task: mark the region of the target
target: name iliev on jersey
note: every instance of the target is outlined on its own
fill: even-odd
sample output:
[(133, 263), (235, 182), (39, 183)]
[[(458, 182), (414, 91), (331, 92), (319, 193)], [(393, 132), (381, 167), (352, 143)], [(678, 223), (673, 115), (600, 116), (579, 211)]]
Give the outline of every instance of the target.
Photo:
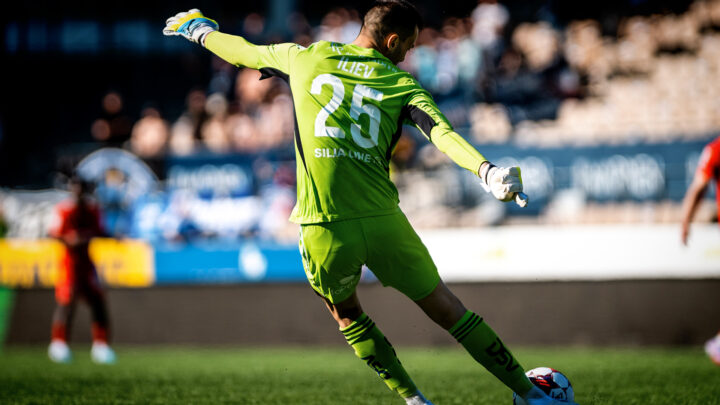
[(337, 68), (341, 70), (357, 76), (361, 76), (365, 78), (369, 78), (375, 68), (360, 62), (354, 61), (348, 66), (348, 58), (342, 57), (338, 63)]

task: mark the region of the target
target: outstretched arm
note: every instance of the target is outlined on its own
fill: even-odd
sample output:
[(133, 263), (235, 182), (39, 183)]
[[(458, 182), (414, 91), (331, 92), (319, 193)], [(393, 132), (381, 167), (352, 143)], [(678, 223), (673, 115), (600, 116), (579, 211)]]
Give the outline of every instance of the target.
[(191, 41), (201, 45), (229, 63), (239, 67), (241, 66), (255, 69), (272, 68), (289, 75), (290, 60), (302, 47), (296, 44), (288, 43), (264, 46), (253, 44), (242, 37), (223, 33), (218, 31), (219, 27), (217, 22), (204, 16), (200, 10), (193, 9), (186, 12), (182, 12), (168, 19), (163, 33), (167, 36), (182, 36)]
[(245, 38), (220, 32), (215, 32), (208, 36), (206, 43), (206, 48), (224, 60), (233, 65), (240, 67), (242, 66), (257, 69), (261, 68), (261, 60), (265, 52), (262, 51), (264, 47), (258, 46), (249, 42)]

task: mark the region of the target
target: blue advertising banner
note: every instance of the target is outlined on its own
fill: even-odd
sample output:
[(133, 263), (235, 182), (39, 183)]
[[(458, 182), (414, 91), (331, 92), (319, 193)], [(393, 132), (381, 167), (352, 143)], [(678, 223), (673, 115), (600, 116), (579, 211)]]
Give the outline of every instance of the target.
[[(587, 201), (604, 202), (629, 201), (655, 201), (666, 200), (681, 201), (694, 175), (702, 149), (714, 138), (670, 143), (580, 147), (544, 148), (527, 148), (503, 145), (483, 145), (478, 147), (485, 157), (499, 166), (519, 165), (522, 169), (522, 176), (527, 194), (531, 196), (532, 204), (525, 210), (509, 207), (513, 211), (526, 214), (535, 214), (557, 191), (570, 189), (582, 192)], [(715, 193), (711, 190), (706, 197), (711, 198)]]
[(221, 156), (209, 155), (196, 155), (188, 157), (173, 157), (167, 160), (167, 178), (166, 183), (169, 190), (190, 190), (211, 196), (215, 195), (230, 196), (244, 196), (252, 194), (254, 183), (252, 167), (252, 162), (249, 157), (241, 155), (225, 155)]
[(297, 246), (258, 243), (250, 241), (231, 244), (205, 243), (155, 245), (156, 284), (207, 283), (266, 282), (302, 281), (306, 280)]
[(699, 141), (595, 147), (551, 148), (546, 149), (497, 146), (488, 145), (481, 148), (484, 155), (497, 164), (508, 161), (523, 162), (523, 176), (548, 177), (537, 182), (538, 191), (534, 194), (540, 197), (547, 197), (550, 189), (578, 188), (584, 190), (592, 200), (615, 200), (682, 199), (695, 171), (701, 151), (711, 138)]

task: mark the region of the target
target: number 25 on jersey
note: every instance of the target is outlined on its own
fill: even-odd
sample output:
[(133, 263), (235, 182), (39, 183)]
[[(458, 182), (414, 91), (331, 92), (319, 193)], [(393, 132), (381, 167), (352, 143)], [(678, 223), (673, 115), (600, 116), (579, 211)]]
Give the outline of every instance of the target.
[[(354, 88), (350, 108), (350, 117), (358, 122), (361, 114), (366, 114), (370, 117), (368, 132), (369, 138), (362, 135), (360, 123), (352, 123), (350, 128), (352, 137), (355, 143), (363, 148), (371, 148), (377, 146), (380, 126), (381, 113), (378, 107), (369, 103), (363, 103), (365, 97), (380, 102), (383, 98), (383, 93), (377, 90), (358, 83)], [(314, 130), (315, 136), (322, 137), (345, 138), (346, 135), (342, 128), (325, 125), (327, 120), (342, 104), (345, 94), (345, 88), (341, 80), (336, 76), (325, 73), (317, 76), (312, 82), (311, 93), (315, 95), (321, 94), (323, 85), (331, 85), (333, 92), (331, 99), (320, 111), (316, 117)]]

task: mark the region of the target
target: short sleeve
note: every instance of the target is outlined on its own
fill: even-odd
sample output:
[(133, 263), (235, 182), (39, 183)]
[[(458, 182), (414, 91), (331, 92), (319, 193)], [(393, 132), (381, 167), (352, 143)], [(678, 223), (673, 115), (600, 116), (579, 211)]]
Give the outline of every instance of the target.
[(697, 174), (702, 175), (706, 179), (713, 178), (720, 168), (720, 142), (715, 141), (704, 148), (699, 161), (697, 172)]

